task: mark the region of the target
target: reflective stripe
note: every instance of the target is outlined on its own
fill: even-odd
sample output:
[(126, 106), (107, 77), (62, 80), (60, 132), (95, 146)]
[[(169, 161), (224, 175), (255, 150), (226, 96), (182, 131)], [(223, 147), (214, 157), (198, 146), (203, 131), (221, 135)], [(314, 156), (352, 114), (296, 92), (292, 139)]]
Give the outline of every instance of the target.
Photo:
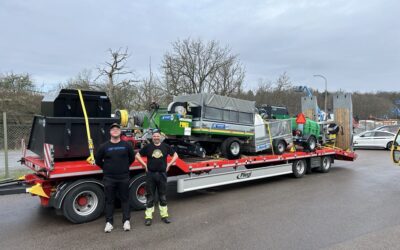
[(159, 205), (160, 214), (161, 218), (165, 218), (169, 216), (168, 214), (168, 210), (167, 206), (163, 206)]
[(146, 208), (145, 213), (145, 219), (152, 219), (154, 210), (154, 206), (150, 208)]

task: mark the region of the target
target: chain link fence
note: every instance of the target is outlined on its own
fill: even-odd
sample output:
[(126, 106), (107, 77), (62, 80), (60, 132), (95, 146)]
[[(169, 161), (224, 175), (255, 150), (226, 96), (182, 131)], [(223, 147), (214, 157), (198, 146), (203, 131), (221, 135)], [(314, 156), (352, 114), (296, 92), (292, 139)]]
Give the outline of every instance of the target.
[[(20, 150), (21, 148), (21, 140), (24, 139), (27, 145), (28, 142), (31, 128), (31, 124), (7, 124), (7, 132), (8, 150)], [(0, 125), (0, 150), (4, 150), (4, 128), (2, 122)]]
[(26, 144), (28, 143), (31, 128), (31, 124), (16, 124), (15, 122), (7, 120), (6, 128), (7, 130), (6, 137), (7, 135), (7, 151), (6, 153), (4, 142), (5, 144), (5, 139), (4, 126), (3, 119), (0, 119), (0, 178), (5, 177), (5, 178), (14, 177), (13, 174), (16, 171), (26, 170), (20, 163), (19, 161), (22, 155), (21, 144), (22, 139), (24, 139)]

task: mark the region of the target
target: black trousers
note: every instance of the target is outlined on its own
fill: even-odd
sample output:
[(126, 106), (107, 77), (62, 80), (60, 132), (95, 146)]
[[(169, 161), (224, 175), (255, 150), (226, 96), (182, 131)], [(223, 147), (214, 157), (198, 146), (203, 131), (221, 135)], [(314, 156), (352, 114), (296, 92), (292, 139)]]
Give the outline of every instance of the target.
[(159, 199), (159, 203), (162, 207), (167, 205), (166, 195), (167, 189), (167, 173), (165, 172), (147, 172), (146, 177), (146, 193), (147, 205), (146, 203), (147, 208), (150, 208), (154, 206), (155, 200), (155, 195), (157, 194)]
[(122, 222), (125, 222), (126, 220), (130, 220), (130, 216), (129, 193), (129, 178), (120, 179), (116, 179), (111, 177), (107, 177), (105, 176), (103, 180), (104, 184), (105, 194), (105, 198), (106, 202), (105, 209), (106, 222), (113, 224), (113, 215), (115, 202), (115, 198), (117, 194), (121, 201), (121, 205), (123, 214)]

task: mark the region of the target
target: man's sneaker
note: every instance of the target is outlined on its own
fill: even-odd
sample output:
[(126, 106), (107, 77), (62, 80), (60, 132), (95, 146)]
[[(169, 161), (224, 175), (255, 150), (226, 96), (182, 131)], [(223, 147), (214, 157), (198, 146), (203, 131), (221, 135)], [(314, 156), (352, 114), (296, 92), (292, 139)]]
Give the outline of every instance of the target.
[(145, 225), (147, 226), (151, 226), (152, 222), (152, 219), (145, 219)]
[(131, 228), (130, 223), (128, 220), (126, 220), (123, 225), (123, 230), (126, 231), (130, 231)]
[(107, 222), (104, 230), (105, 233), (110, 233), (113, 229), (113, 225), (111, 223)]
[(164, 217), (160, 219), (162, 220), (162, 221), (167, 224), (171, 223), (171, 222), (168, 217)]

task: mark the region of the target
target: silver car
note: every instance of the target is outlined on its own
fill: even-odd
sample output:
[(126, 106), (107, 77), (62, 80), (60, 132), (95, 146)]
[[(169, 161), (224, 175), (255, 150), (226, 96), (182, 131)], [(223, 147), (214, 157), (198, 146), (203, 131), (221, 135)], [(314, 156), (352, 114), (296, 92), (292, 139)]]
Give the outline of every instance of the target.
[(359, 134), (353, 137), (353, 146), (356, 148), (374, 148), (391, 149), (395, 136), (395, 134), (390, 132), (372, 130), (374, 131), (366, 131)]

